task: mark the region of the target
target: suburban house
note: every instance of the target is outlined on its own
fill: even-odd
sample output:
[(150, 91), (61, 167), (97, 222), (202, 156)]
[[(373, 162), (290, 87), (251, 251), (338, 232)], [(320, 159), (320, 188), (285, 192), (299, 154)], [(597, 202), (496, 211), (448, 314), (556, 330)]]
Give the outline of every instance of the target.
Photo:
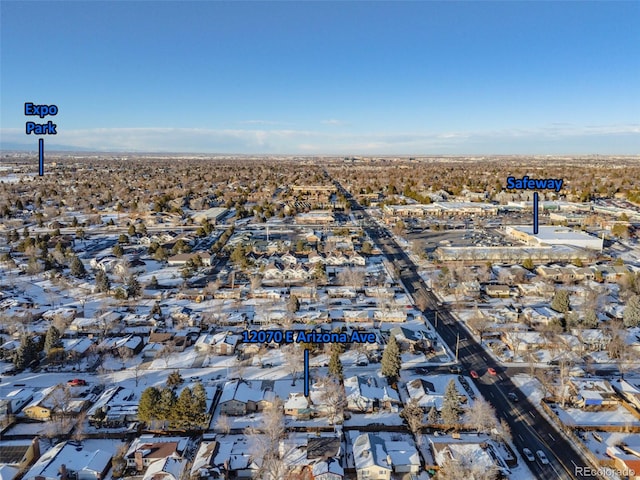
[(382, 409), (389, 410), (397, 409), (400, 400), (396, 391), (386, 385), (379, 386), (379, 382), (384, 382), (384, 380), (374, 377), (355, 376), (344, 379), (345, 394), (347, 399), (347, 409), (356, 412), (368, 413)]
[(151, 435), (144, 435), (134, 440), (125, 455), (125, 459), (129, 468), (135, 468), (136, 471), (141, 472), (145, 471), (150, 465), (170, 457), (181, 458), (187, 446), (189, 439), (185, 437), (155, 437)]
[(487, 296), (494, 298), (508, 298), (510, 295), (510, 287), (507, 285), (502, 285), (495, 284), (491, 285), (485, 285), (484, 289)]
[(50, 449), (36, 461), (23, 478), (27, 480), (60, 480), (63, 473), (69, 478), (73, 477), (79, 480), (103, 480), (111, 467), (112, 454), (106, 451), (85, 449), (81, 446), (63, 441)]
[(35, 390), (30, 388), (16, 388), (3, 395), (0, 399), (0, 416), (6, 416), (17, 413), (26, 405), (31, 402), (34, 396)]
[(323, 460), (313, 464), (312, 468), (313, 480), (344, 480), (344, 470), (337, 459), (330, 458), (327, 460)]
[(285, 415), (290, 415), (295, 417), (299, 419), (306, 418), (310, 418), (312, 411), (309, 407), (310, 407), (309, 400), (302, 393), (298, 392), (290, 392), (288, 398), (284, 404), (284, 411)]
[(427, 332), (424, 330), (414, 330), (400, 326), (398, 327), (394, 327), (390, 329), (390, 335), (395, 337), (401, 350), (404, 351), (413, 351), (416, 349), (426, 349), (431, 346), (431, 341), (427, 337)]
[(390, 480), (392, 471), (391, 460), (387, 451), (385, 441), (375, 434), (371, 433), (365, 433), (358, 436), (353, 443), (353, 455), (357, 476), (357, 480)]
[(211, 266), (211, 255), (207, 252), (202, 251), (202, 252), (185, 253), (172, 256), (167, 259), (168, 264), (171, 266), (182, 266), (187, 264), (190, 260), (196, 262), (196, 257), (200, 257), (201, 262), (205, 266)]
[(606, 451), (607, 455), (613, 459), (613, 466), (620, 472), (628, 472), (628, 474), (625, 478), (632, 480), (640, 480), (640, 444), (636, 443), (637, 441), (630, 444), (615, 446), (609, 446)]
[(603, 329), (575, 329), (570, 332), (578, 338), (586, 350), (591, 351), (601, 351), (606, 350), (612, 338), (610, 334), (602, 330)]
[(72, 389), (68, 389), (63, 385), (56, 385), (35, 393), (33, 402), (22, 410), (26, 416), (32, 419), (43, 421), (47, 421), (54, 415), (78, 415), (85, 407), (90, 398), (82, 395), (86, 395), (86, 388), (80, 387), (75, 387)]
[(400, 474), (409, 473), (417, 474), (420, 469), (420, 458), (417, 450), (414, 445), (406, 441), (386, 441), (385, 446), (389, 456), (394, 473)]
[[(242, 435), (226, 435), (223, 442), (203, 442), (195, 458), (191, 472), (192, 478), (203, 474), (210, 476), (207, 478), (219, 479), (227, 478), (248, 479), (255, 478), (255, 474), (259, 467), (252, 457), (251, 453), (251, 446), (246, 436)], [(194, 475), (196, 469), (197, 467), (197, 475)]]
[(486, 439), (476, 435), (460, 434), (453, 438), (453, 436), (429, 437), (429, 444), (431, 452), (435, 461), (438, 466), (442, 466), (446, 461), (456, 461), (456, 459), (465, 458), (477, 465), (483, 466), (488, 469), (496, 467), (505, 473), (507, 466), (500, 455)]
[(167, 346), (171, 346), (174, 351), (181, 352), (189, 345), (189, 340), (187, 336), (181, 335), (175, 335), (175, 333), (163, 332), (154, 332), (149, 335), (148, 346), (155, 344), (160, 346), (160, 348)]
[(576, 403), (582, 407), (593, 406), (615, 405), (619, 403), (619, 398), (609, 382), (605, 380), (598, 380), (571, 378), (568, 385), (578, 401)]
[(122, 352), (128, 352), (123, 354), (126, 355), (132, 356), (141, 352), (144, 346), (144, 340), (139, 336), (129, 335), (125, 337), (113, 337), (105, 339), (99, 346), (99, 349), (105, 351), (110, 351), (113, 353), (122, 354)]
[(214, 460), (217, 453), (219, 451), (220, 443), (216, 441), (205, 440), (201, 442), (192, 464), (190, 474), (192, 478), (203, 478), (212, 479), (223, 478), (222, 469), (224, 465), (216, 465)]
[(148, 467), (142, 479), (143, 480), (179, 480), (183, 478), (183, 473), (188, 460), (175, 455), (170, 455), (170, 456), (163, 458), (151, 463)]
[[(87, 413), (90, 424), (102, 423), (108, 425), (122, 425), (130, 422), (137, 421), (138, 403), (135, 391), (118, 386), (106, 388)], [(104, 412), (104, 416), (99, 414)]]
[(611, 385), (618, 393), (625, 400), (637, 410), (640, 411), (640, 379), (626, 377), (628, 378), (614, 380)]
[(37, 437), (32, 439), (16, 440), (3, 440), (0, 444), (0, 479), (5, 480), (13, 479), (18, 477), (19, 472), (24, 472), (28, 470), (28, 467), (40, 458), (40, 441)]
[(224, 333), (210, 334), (202, 334), (195, 343), (195, 349), (201, 352), (219, 355), (228, 356), (234, 354), (237, 346), (241, 339), (241, 335), (235, 335), (228, 332), (222, 332)]
[(222, 414), (236, 416), (241, 416), (251, 412), (260, 411), (267, 405), (273, 403), (275, 396), (274, 392), (270, 390), (261, 388), (262, 384), (258, 381), (235, 380), (225, 384), (222, 394), (219, 400), (220, 412)]

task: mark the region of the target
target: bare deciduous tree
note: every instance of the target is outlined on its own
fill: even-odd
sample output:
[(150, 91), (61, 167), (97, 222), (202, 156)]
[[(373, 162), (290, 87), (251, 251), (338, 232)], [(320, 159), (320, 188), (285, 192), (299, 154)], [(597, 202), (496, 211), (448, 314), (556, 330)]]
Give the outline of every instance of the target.
[(216, 422), (215, 426), (216, 430), (225, 435), (229, 434), (231, 430), (231, 423), (227, 415), (223, 414), (220, 414)]
[(421, 432), (424, 416), (424, 412), (417, 399), (411, 398), (400, 414), (403, 419), (414, 436), (414, 437), (419, 448), (422, 443), (422, 437)]
[(278, 398), (273, 403), (263, 410), (261, 421), (257, 427), (250, 427), (245, 430), (245, 434), (249, 440), (251, 454), (259, 466), (256, 477), (268, 480), (280, 480), (286, 477), (289, 468), (284, 460), (287, 452), (280, 448), (280, 444), (285, 435), (285, 425), (283, 407), (282, 403)]
[(292, 386), (295, 386), (298, 374), (301, 372), (303, 363), (302, 360), (302, 354), (298, 350), (294, 344), (290, 344), (285, 346), (281, 348), (284, 357), (285, 363), (285, 367), (287, 371), (292, 377)]
[(463, 479), (486, 480), (497, 480), (499, 471), (495, 465), (488, 467), (482, 462), (474, 462), (472, 457), (462, 456), (458, 458), (447, 458), (440, 467), (437, 476), (438, 480), (458, 480)]
[(326, 409), (329, 423), (333, 425), (337, 423), (341, 423), (346, 405), (346, 398), (344, 388), (341, 382), (334, 378), (324, 377), (320, 383), (320, 388), (322, 388), (322, 393), (320, 398)]
[(352, 287), (355, 289), (359, 289), (364, 286), (365, 274), (365, 270), (361, 268), (345, 268), (338, 273), (338, 277), (337, 279), (339, 284)]
[(477, 398), (467, 410), (465, 416), (465, 422), (480, 433), (487, 433), (497, 426), (498, 422), (496, 416), (495, 411), (491, 404), (482, 398)]

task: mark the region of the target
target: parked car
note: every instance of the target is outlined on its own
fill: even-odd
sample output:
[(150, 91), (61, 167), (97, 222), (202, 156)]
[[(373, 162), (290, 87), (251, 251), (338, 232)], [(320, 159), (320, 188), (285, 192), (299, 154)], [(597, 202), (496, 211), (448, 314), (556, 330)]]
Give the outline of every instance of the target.
[(449, 367), (449, 371), (452, 373), (457, 374), (461, 373), (461, 367), (458, 365), (450, 365)]
[(545, 465), (549, 464), (549, 461), (545, 454), (542, 450), (537, 450), (536, 454), (540, 460), (541, 463)]
[(523, 448), (522, 452), (526, 459), (531, 462), (535, 461), (535, 458), (531, 450), (527, 448)]
[(76, 378), (71, 380), (70, 380), (66, 383), (70, 386), (86, 386), (87, 384), (85, 380), (84, 379)]

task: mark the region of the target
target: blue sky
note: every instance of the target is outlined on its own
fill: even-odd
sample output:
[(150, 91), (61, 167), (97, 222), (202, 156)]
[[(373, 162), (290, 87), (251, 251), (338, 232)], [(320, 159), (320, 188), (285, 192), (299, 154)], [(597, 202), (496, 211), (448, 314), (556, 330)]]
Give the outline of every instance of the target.
[(58, 126), (58, 134), (45, 139), (46, 145), (95, 150), (187, 152), (338, 154), (491, 154), (640, 153), (640, 2), (533, 2), (232, 2), (112, 1), (18, 2), (1, 0), (0, 132), (3, 148), (37, 145), (37, 138), (24, 134), (24, 102), (55, 103), (61, 112), (52, 119)]

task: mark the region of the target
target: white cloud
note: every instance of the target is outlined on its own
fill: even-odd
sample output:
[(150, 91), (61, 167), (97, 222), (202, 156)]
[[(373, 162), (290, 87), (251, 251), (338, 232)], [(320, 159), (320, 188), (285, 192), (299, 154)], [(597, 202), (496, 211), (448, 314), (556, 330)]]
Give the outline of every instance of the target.
[(321, 123), (325, 125), (338, 126), (343, 126), (347, 125), (347, 123), (343, 121), (336, 119), (330, 119), (326, 120), (322, 120)]

